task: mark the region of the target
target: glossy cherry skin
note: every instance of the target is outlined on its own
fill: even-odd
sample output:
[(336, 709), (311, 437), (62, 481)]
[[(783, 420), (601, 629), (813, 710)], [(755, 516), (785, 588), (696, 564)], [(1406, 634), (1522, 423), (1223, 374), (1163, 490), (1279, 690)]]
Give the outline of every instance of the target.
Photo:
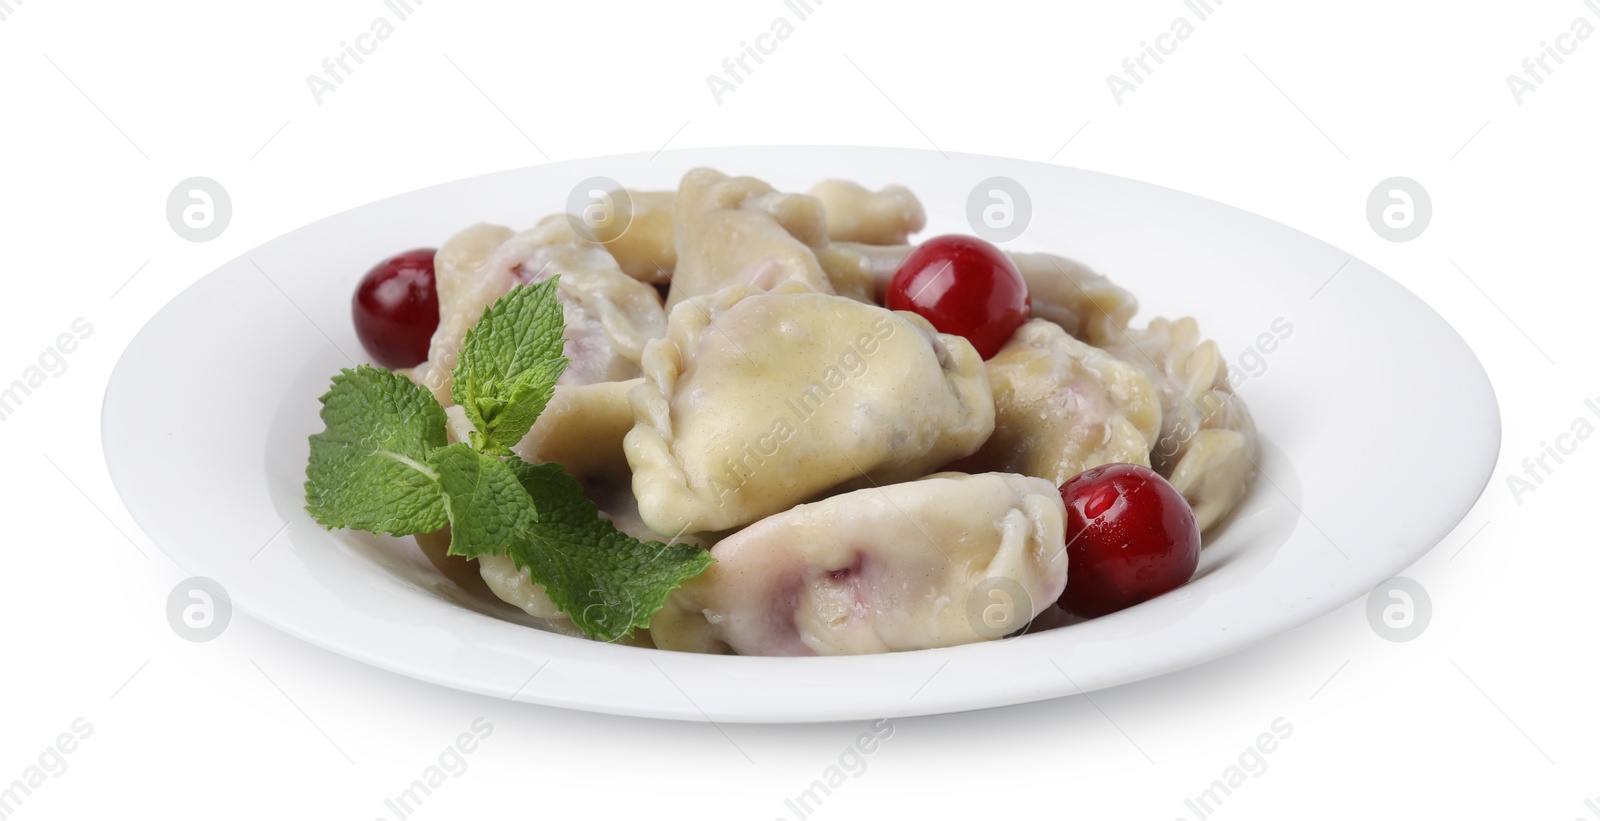
[(1071, 479), (1059, 489), (1067, 510), (1066, 539), (1068, 558), (1068, 583), (1058, 603), (1065, 611), (1085, 618), (1114, 612), (1178, 588), (1192, 577), (1198, 565), (1201, 537), (1192, 509), (1180, 493), (1149, 467), (1118, 463), (1093, 468)]
[(380, 262), (363, 277), (352, 298), (352, 315), (358, 338), (376, 363), (391, 369), (411, 367), (426, 361), (431, 339), (439, 323), (439, 303), (435, 286), (434, 249), (417, 249), (396, 255)]
[(979, 238), (961, 235), (942, 235), (923, 242), (906, 257), (890, 281), (885, 302), (890, 309), (913, 311), (928, 320), (939, 332), (964, 336), (985, 360), (995, 355), (1029, 317), (1031, 303), (1026, 285), (1012, 260), (993, 245)]

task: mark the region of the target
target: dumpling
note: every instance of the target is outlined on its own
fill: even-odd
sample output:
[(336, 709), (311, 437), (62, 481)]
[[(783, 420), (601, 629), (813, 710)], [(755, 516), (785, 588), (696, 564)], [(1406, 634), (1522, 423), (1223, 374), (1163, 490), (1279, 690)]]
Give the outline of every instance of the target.
[(530, 430), (513, 448), (517, 456), (528, 463), (558, 462), (581, 483), (627, 480), (630, 474), (622, 442), (635, 421), (628, 396), (631, 389), (642, 383), (642, 379), (627, 380), (581, 385), (557, 385), (551, 399)]
[(872, 245), (850, 242), (837, 242), (817, 251), (817, 257), (837, 293), (862, 301), (884, 305), (888, 286), (894, 274), (913, 247), (906, 245)]
[(1113, 283), (1104, 276), (1073, 260), (1046, 253), (1010, 253), (1027, 286), (1032, 304), (1031, 316), (1054, 322), (1075, 337), (1100, 347), (1120, 337), (1137, 310), (1137, 301), (1131, 293)]
[(827, 235), (832, 242), (849, 242), (876, 245), (903, 245), (910, 235), (920, 231), (926, 226), (926, 216), (920, 201), (908, 188), (892, 184), (879, 191), (873, 191), (851, 181), (831, 179), (815, 184), (808, 193), (821, 202), (825, 212)]
[(624, 441), (643, 520), (657, 533), (720, 531), (746, 524), (838, 487), (900, 481), (917, 477), (976, 450), (994, 429), (994, 405), (981, 358), (964, 338), (937, 333), (923, 318), (812, 290), (792, 281), (766, 293), (752, 287), (735, 287), (681, 304), (672, 310), (666, 336), (649, 344), (644, 360), (645, 382), (630, 393), (637, 422)]
[(633, 215), (626, 228), (602, 226), (595, 234), (628, 275), (649, 283), (673, 282), (667, 305), (734, 284), (752, 284), (767, 290), (782, 281), (799, 280), (824, 293), (838, 293), (863, 301), (873, 301), (871, 270), (854, 250), (845, 246), (861, 244), (898, 245), (926, 224), (921, 202), (905, 187), (890, 185), (877, 193), (851, 182), (829, 179), (812, 188), (812, 195), (783, 193), (751, 177), (730, 177), (702, 167), (685, 174), (678, 192), (629, 192)]
[(626, 222), (612, 221), (595, 229), (594, 235), (614, 258), (622, 271), (635, 279), (653, 284), (661, 284), (670, 281), (677, 260), (672, 209), (677, 192), (671, 191), (629, 191), (627, 195), (631, 206), (631, 218)]
[(567, 342), (563, 353), (572, 360), (563, 375), (563, 384), (585, 384), (636, 378), (645, 343), (665, 332), (665, 317), (659, 294), (653, 287), (625, 275), (607, 251), (576, 235), (564, 218), (543, 223), (509, 240), (495, 253), (494, 265), (509, 266), (520, 282), (532, 284), (560, 275), (559, 296), (563, 304)]
[(558, 215), (521, 234), (514, 235), (506, 228), (479, 224), (467, 229), (448, 240), (436, 256), (436, 283), (440, 299), (440, 324), (431, 341), (428, 360), (413, 370), (411, 378), (428, 387), (442, 403), (450, 404), (451, 372), (467, 332), (490, 304), (519, 284), (532, 284), (560, 274), (559, 294), (566, 323), (565, 355), (572, 360), (560, 379), (563, 384), (581, 384), (629, 379), (640, 375), (638, 364), (646, 341), (663, 333), (666, 319), (655, 287), (625, 275), (605, 249), (576, 235), (563, 217)]
[(975, 455), (952, 466), (969, 472), (1002, 471), (1043, 478), (1058, 486), (1087, 469), (1116, 461), (1150, 466), (1149, 455), (1161, 431), (1161, 397), (1141, 370), (1068, 335), (1058, 324), (1036, 318), (1024, 324), (1005, 347), (986, 363), (996, 410), (995, 432)]
[(695, 168), (684, 175), (673, 208), (677, 262), (667, 303), (669, 309), (684, 300), (735, 285), (752, 285), (767, 291), (785, 281), (799, 281), (821, 293), (835, 292), (813, 251), (828, 244), (827, 230), (821, 203), (811, 196), (778, 192), (764, 182), (750, 177), (730, 177), (708, 168)]
[(942, 474), (911, 482), (853, 491), (773, 515), (719, 542), (711, 552), (717, 563), (676, 591), (652, 622), (651, 633), (660, 649), (713, 652), (728, 648), (746, 655), (844, 655), (946, 647), (995, 638), (1018, 631), (1062, 594), (1068, 573), (1064, 536), (1065, 508), (1055, 486), (1045, 480), (1010, 474)]
[(567, 620), (559, 608), (549, 597), (542, 585), (532, 582), (529, 570), (518, 567), (510, 556), (486, 554), (477, 559), (481, 577), (495, 596), (537, 618), (549, 620)]
[(1256, 472), (1259, 446), (1253, 421), (1247, 408), (1228, 381), (1226, 362), (1215, 342), (1201, 339), (1197, 322), (1190, 317), (1173, 321), (1156, 317), (1145, 330), (1129, 330), (1107, 348), (1120, 359), (1143, 370), (1161, 394), (1162, 414), (1161, 435), (1152, 450), (1151, 465), (1182, 493), (1194, 509), (1199, 526), (1204, 531), (1228, 514), (1245, 495)]

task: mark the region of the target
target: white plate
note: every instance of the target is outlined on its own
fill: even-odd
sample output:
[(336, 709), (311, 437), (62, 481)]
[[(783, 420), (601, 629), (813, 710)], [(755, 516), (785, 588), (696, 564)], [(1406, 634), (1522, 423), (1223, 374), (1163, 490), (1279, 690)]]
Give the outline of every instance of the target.
[[(1389, 278), (1337, 249), (1268, 220), (1211, 201), (1115, 177), (1032, 162), (911, 150), (846, 148), (742, 148), (675, 151), (557, 163), (454, 182), (364, 206), (292, 232), (225, 265), (172, 300), (133, 340), (110, 379), (102, 430), (110, 473), (128, 509), (153, 542), (188, 572), (220, 581), (240, 609), (309, 642), (396, 672), (460, 689), (541, 704), (651, 717), (772, 722), (839, 720), (951, 712), (1040, 700), (1150, 677), (1212, 659), (1328, 613), (1412, 563), (1445, 536), (1475, 502), (1493, 467), (1501, 429), (1492, 385), (1467, 345), (1436, 313)], [(353, 284), (375, 261), (400, 250), (438, 244), (467, 224), (484, 221), (523, 227), (563, 207), (575, 183), (600, 174), (636, 188), (672, 188), (683, 171), (699, 164), (761, 177), (786, 190), (803, 190), (826, 176), (911, 186), (930, 210), (930, 232), (966, 231), (966, 198), (980, 180), (1001, 175), (1024, 183), (1032, 199), (1032, 224), (1014, 247), (1073, 255), (1111, 276), (1141, 298), (1140, 322), (1154, 315), (1194, 315), (1239, 369), (1240, 358), (1281, 316), (1294, 330), (1270, 352), (1241, 366), (1252, 376), (1241, 386), (1265, 439), (1264, 474), (1238, 514), (1211, 542), (1196, 579), (1178, 591), (1105, 618), (988, 644), (860, 658), (756, 658), (678, 654), (591, 642), (531, 629), (466, 576), (459, 585), (409, 540), (326, 532), (301, 508), (308, 435), (320, 429), (317, 400), (333, 374), (362, 354), (348, 315)], [(1383, 478), (1395, 463), (1405, 467), (1404, 488)]]

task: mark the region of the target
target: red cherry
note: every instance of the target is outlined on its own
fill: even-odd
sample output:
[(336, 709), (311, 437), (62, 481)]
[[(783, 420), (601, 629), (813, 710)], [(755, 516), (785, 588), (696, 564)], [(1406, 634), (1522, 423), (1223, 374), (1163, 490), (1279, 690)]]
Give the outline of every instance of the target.
[(427, 359), (431, 338), (439, 323), (439, 303), (435, 286), (434, 249), (418, 249), (399, 254), (380, 262), (365, 275), (357, 287), (352, 302), (353, 320), (358, 337), (366, 350), (378, 364), (391, 369), (415, 366)]
[(913, 311), (926, 319), (940, 332), (964, 336), (985, 360), (995, 355), (1029, 317), (1031, 303), (1026, 285), (1011, 259), (993, 245), (975, 237), (945, 234), (923, 242), (906, 257), (890, 281), (886, 301), (889, 309)]
[(1193, 511), (1181, 494), (1156, 472), (1141, 466), (1116, 462), (1085, 471), (1061, 486), (1060, 492), (1067, 508), (1066, 539), (1068, 558), (1068, 584), (1058, 603), (1066, 611), (1082, 617), (1094, 617), (1117, 611), (1178, 588), (1192, 577), (1198, 565), (1201, 539)]

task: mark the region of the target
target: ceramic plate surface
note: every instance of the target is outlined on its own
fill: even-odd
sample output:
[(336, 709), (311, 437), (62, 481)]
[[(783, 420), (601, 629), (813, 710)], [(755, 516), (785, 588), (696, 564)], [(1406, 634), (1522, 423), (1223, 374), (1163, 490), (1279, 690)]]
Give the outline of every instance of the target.
[[(220, 581), (237, 607), (297, 637), (370, 664), (446, 686), (534, 703), (622, 714), (697, 720), (784, 722), (860, 719), (952, 712), (1046, 699), (1150, 677), (1213, 659), (1331, 612), (1414, 562), (1448, 533), (1478, 498), (1496, 460), (1500, 427), (1493, 389), (1472, 351), (1442, 318), (1394, 281), (1336, 248), (1270, 221), (1218, 203), (1126, 179), (1025, 161), (897, 149), (767, 147), (673, 151), (556, 163), (449, 183), (353, 209), (278, 238), (211, 273), (166, 305), (133, 339), (111, 378), (103, 409), (104, 446), (112, 478), (128, 509), (152, 541), (189, 573)], [(1081, 259), (1140, 297), (1139, 325), (1153, 316), (1195, 316), (1244, 378), (1241, 388), (1263, 436), (1262, 476), (1240, 509), (1211, 539), (1196, 579), (1176, 592), (1108, 617), (988, 644), (864, 657), (765, 658), (679, 654), (592, 642), (536, 630), (459, 568), (426, 554), (413, 541), (325, 531), (303, 512), (307, 436), (321, 429), (318, 400), (334, 372), (364, 358), (348, 313), (353, 285), (374, 262), (401, 250), (438, 245), (458, 230), (480, 220), (521, 228), (562, 209), (579, 181), (602, 175), (635, 189), (674, 188), (683, 171), (699, 165), (760, 177), (782, 190), (804, 190), (823, 177), (908, 186), (922, 198), (934, 233), (969, 232), (967, 199), (979, 182), (999, 175), (1021, 183), (1031, 200), (1031, 223), (1009, 249), (1050, 251)], [(1405, 493), (1386, 492), (1374, 478), (1396, 460), (1407, 465)]]

